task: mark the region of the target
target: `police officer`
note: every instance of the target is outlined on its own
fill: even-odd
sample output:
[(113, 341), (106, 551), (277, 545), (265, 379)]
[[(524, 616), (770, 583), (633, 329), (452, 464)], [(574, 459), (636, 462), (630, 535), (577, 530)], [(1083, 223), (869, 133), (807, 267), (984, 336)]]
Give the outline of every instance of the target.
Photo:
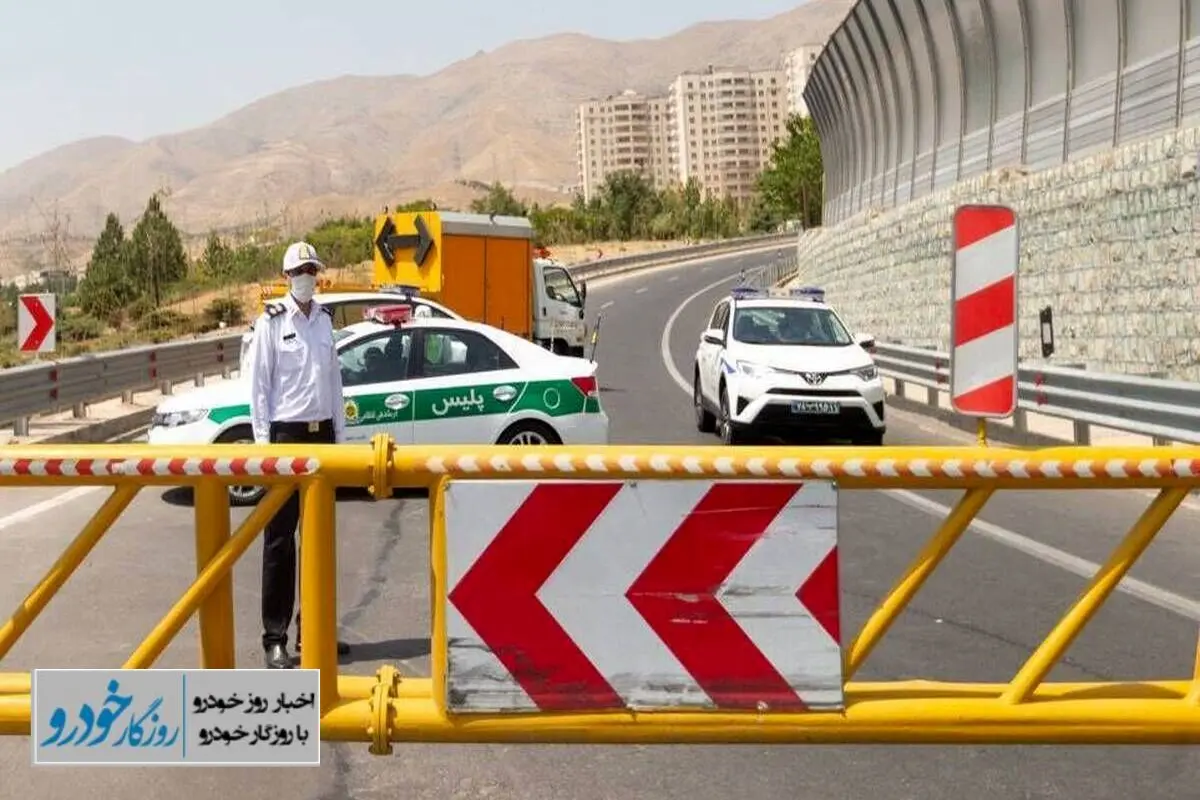
[[(345, 418), (340, 367), (333, 341), (333, 312), (313, 300), (318, 273), (325, 269), (313, 246), (299, 241), (287, 247), (281, 269), (289, 284), (289, 294), (281, 300), (269, 303), (255, 325), (250, 353), (251, 418), (255, 443), (339, 443), (344, 441)], [(300, 514), (299, 495), (295, 491), (264, 529), (261, 604), (265, 658), (267, 668), (291, 669), (293, 663), (287, 648), (289, 623), (296, 603), (296, 531)], [(296, 650), (300, 651), (300, 614), (296, 613)], [(339, 641), (338, 654), (345, 655), (350, 648)]]

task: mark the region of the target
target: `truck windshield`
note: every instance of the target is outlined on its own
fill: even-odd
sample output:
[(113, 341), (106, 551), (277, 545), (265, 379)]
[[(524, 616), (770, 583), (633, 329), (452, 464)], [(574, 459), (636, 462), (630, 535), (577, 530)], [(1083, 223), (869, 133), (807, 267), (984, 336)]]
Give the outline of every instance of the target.
[(544, 274), (547, 296), (551, 299), (563, 301), (578, 307), (583, 305), (576, 287), (567, 271), (560, 267), (544, 267)]

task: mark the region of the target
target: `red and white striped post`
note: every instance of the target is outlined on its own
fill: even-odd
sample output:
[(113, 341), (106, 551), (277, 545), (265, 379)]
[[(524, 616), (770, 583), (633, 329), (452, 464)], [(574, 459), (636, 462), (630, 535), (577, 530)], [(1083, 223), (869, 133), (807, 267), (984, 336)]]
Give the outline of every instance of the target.
[(986, 444), (985, 426), (987, 417), (1008, 418), (1016, 411), (1018, 398), (1018, 279), (1019, 243), (1016, 216), (1012, 208), (990, 205), (965, 205), (956, 210), (953, 223), (954, 248), (952, 266), (951, 309), (951, 404), (956, 413), (979, 418), (980, 445)]

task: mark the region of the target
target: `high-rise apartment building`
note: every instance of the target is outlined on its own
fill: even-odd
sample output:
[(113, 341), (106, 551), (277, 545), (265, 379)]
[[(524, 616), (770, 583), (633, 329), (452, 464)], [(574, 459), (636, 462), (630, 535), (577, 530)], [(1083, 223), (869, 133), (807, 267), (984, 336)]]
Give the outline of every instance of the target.
[(741, 69), (710, 67), (703, 72), (681, 74), (670, 84), (668, 95), (674, 134), (668, 154), (675, 180), (683, 183), (694, 177), (709, 196), (746, 199), (754, 193), (759, 172), (769, 162), (772, 144), (782, 136), (786, 126), (785, 74), (778, 70), (753, 71)]
[(759, 172), (769, 163), (773, 143), (784, 135), (790, 105), (788, 71), (710, 67), (704, 71), (680, 74), (670, 85), (664, 97), (647, 97), (632, 91), (582, 104), (577, 110), (577, 152), (580, 182), (585, 199), (590, 200), (608, 175), (625, 169), (643, 173), (659, 188), (695, 179), (709, 197), (747, 199), (754, 193)]
[(622, 171), (637, 171), (653, 178), (654, 158), (652, 143), (652, 106), (657, 107), (657, 101), (629, 90), (621, 94), (579, 105), (577, 112), (576, 139), (580, 181), (586, 201), (590, 199), (609, 174)]
[(786, 89), (789, 113), (809, 116), (803, 93), (815, 64), (823, 49), (823, 45), (815, 44), (802, 46), (788, 53), (784, 59), (784, 70), (786, 77)]

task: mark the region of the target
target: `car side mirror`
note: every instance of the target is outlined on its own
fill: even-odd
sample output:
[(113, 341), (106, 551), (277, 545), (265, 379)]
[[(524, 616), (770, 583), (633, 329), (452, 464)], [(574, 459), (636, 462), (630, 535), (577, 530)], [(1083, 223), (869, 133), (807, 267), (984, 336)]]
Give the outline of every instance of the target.
[(724, 344), (724, 337), (722, 334), (710, 331), (703, 334), (703, 341), (707, 343), (720, 346)]
[(874, 336), (870, 334), (864, 334), (860, 333), (855, 335), (854, 338), (855, 343), (869, 352), (873, 352), (876, 346), (876, 341)]

